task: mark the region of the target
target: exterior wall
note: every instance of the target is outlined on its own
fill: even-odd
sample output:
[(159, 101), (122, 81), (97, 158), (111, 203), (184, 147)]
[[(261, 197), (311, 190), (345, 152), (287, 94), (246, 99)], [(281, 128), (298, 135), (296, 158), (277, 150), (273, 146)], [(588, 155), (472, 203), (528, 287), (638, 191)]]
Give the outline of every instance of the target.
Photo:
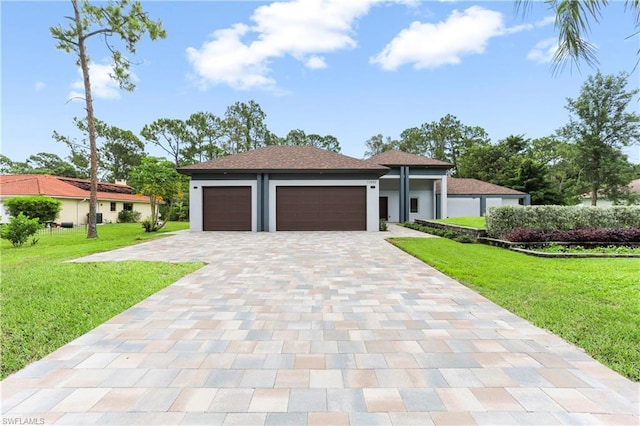
[(224, 186), (251, 186), (252, 206), (251, 212), (252, 218), (252, 231), (257, 232), (257, 180), (190, 180), (190, 202), (189, 215), (190, 231), (195, 231), (199, 232), (203, 231), (203, 187)]
[(6, 212), (4, 208), (4, 204), (2, 199), (0, 199), (0, 223), (6, 223), (9, 221), (9, 217), (8, 212)]
[(367, 216), (367, 231), (379, 231), (379, 182), (377, 179), (367, 180), (358, 179), (350, 180), (280, 180), (271, 178), (269, 181), (269, 230), (273, 233), (276, 229), (276, 188), (279, 186), (364, 186), (367, 188), (366, 192), (367, 206), (366, 204)]
[[(596, 208), (597, 207), (610, 207), (614, 205), (615, 204), (611, 201), (606, 199), (598, 199)], [(591, 207), (591, 201), (590, 197), (585, 199), (581, 199), (580, 203), (577, 205), (587, 207)]]
[(399, 180), (397, 176), (394, 178), (381, 178), (379, 181), (379, 197), (388, 197), (388, 222), (396, 223), (399, 222)]
[[(69, 198), (62, 198), (52, 197), (62, 202), (61, 209), (56, 221), (57, 223), (66, 222), (72, 222), (74, 225), (87, 223), (87, 217), (89, 210), (89, 199)], [(111, 200), (104, 200), (98, 199), (97, 208), (97, 212), (103, 214), (103, 223), (110, 222), (116, 223), (118, 212), (123, 209), (123, 201), (116, 201), (116, 211), (111, 213), (110, 208)], [(151, 208), (149, 203), (132, 202), (133, 206), (133, 210), (141, 212), (141, 220), (143, 220), (151, 215)], [(8, 222), (10, 218), (7, 212), (4, 211), (4, 207), (0, 205), (0, 211), (2, 215), (2, 222)]]
[[(520, 199), (514, 198), (501, 198), (501, 204), (499, 205), (520, 205), (519, 200)], [(489, 199), (487, 199), (487, 207), (489, 207)]]
[(453, 198), (449, 195), (447, 202), (448, 217), (457, 217), (476, 216), (480, 216), (480, 198), (478, 197)]
[[(411, 213), (409, 208), (409, 221), (413, 221), (416, 219), (433, 219), (435, 210), (434, 184), (435, 180), (426, 176), (410, 176), (409, 183), (409, 198), (418, 198), (418, 213)], [(396, 176), (390, 177), (386, 176), (380, 179), (380, 197), (384, 196), (388, 197), (388, 221), (394, 223), (400, 222), (400, 179)]]
[[(116, 208), (114, 212), (110, 211), (111, 200), (99, 200), (97, 208), (97, 212), (103, 214), (103, 223), (116, 223), (118, 218), (118, 213), (123, 210), (125, 202), (133, 204), (133, 210), (141, 213), (140, 220), (143, 220), (151, 216), (151, 208), (150, 203), (128, 202), (119, 200), (114, 202), (116, 203)], [(86, 216), (88, 212), (88, 200), (86, 203), (86, 210), (83, 215), (84, 221), (79, 223), (86, 223)]]
[(409, 187), (409, 198), (418, 198), (418, 213), (411, 213), (409, 210), (409, 219), (411, 223), (417, 219), (433, 219), (434, 209), (433, 181), (424, 179), (411, 179)]

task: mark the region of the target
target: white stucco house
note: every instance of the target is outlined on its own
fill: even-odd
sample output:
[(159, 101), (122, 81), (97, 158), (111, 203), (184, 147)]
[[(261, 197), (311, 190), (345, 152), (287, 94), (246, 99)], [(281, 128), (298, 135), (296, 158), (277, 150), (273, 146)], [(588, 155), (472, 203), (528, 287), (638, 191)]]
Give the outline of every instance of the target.
[[(61, 210), (57, 222), (61, 223), (86, 224), (88, 218), (90, 190), (90, 181), (86, 180), (42, 174), (23, 174), (21, 175), (0, 175), (0, 213), (2, 222), (8, 222), (9, 216), (4, 207), (4, 201), (9, 198), (24, 196), (35, 196), (39, 195), (48, 196), (62, 202)], [(131, 187), (121, 183), (111, 183), (99, 182), (98, 187), (97, 217), (100, 218), (99, 223), (110, 222), (116, 223), (118, 214), (122, 210), (140, 211), (142, 219), (151, 215), (149, 197), (133, 194)]]
[(509, 202), (528, 199), (525, 193), (503, 193), (506, 198), (483, 193), (477, 194), (478, 209), (473, 209), (473, 201), (463, 209), (459, 200), (449, 201), (448, 183), (456, 181), (446, 175), (452, 164), (394, 150), (363, 160), (309, 146), (269, 146), (184, 167), (177, 170), (190, 176), (190, 230), (195, 231), (274, 231), (349, 230), (378, 231), (380, 219), (392, 222), (400, 222), (451, 216), (450, 209), (455, 213), (467, 212), (470, 216), (480, 216), (488, 205), (495, 205), (494, 198)]
[[(636, 195), (636, 196), (640, 197), (640, 179), (634, 179), (629, 185), (629, 189), (631, 193)], [(581, 195), (579, 203), (580, 206), (591, 207), (591, 194), (589, 193)], [(604, 197), (599, 197), (597, 201), (597, 207), (609, 207), (614, 205), (613, 201)]]

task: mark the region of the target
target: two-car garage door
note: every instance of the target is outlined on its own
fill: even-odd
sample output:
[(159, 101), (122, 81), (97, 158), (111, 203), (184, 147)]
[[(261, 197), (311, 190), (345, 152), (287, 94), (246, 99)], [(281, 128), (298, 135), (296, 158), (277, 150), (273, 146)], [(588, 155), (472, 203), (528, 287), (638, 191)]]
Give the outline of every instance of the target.
[(321, 231), (366, 230), (366, 186), (313, 186), (309, 187), (297, 186), (277, 186), (276, 191), (276, 231), (302, 231), (317, 230)]
[[(366, 230), (366, 186), (276, 186), (276, 231), (318, 231)], [(251, 187), (203, 187), (203, 230), (208, 231), (233, 230), (252, 230), (252, 207)]]

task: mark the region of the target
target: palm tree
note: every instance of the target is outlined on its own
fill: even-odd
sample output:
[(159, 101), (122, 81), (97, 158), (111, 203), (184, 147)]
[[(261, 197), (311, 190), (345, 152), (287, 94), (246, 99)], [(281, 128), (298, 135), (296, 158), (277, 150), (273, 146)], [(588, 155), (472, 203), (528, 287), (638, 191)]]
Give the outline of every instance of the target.
[[(598, 62), (595, 46), (589, 42), (587, 38), (592, 22), (598, 23), (602, 17), (602, 9), (609, 5), (609, 0), (543, 0), (550, 10), (554, 10), (556, 15), (555, 25), (558, 30), (558, 48), (552, 60), (554, 71), (566, 64), (569, 59), (579, 67), (580, 60), (584, 60), (591, 67), (597, 66)], [(625, 0), (625, 9), (633, 13), (635, 24), (635, 31), (630, 37), (640, 34), (640, 0)], [(525, 15), (534, 1), (528, 0), (516, 0), (516, 10), (523, 11)], [(640, 48), (637, 54), (640, 55)]]

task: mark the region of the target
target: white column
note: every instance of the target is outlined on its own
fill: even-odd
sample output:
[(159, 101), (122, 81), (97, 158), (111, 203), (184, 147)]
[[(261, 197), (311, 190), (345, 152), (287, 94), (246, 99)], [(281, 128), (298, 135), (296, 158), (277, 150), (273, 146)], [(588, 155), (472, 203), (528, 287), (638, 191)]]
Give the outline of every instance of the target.
[(440, 215), (441, 213), (441, 218), (447, 218), (447, 206), (448, 202), (447, 187), (447, 177), (446, 175), (441, 178), (441, 202), (440, 209), (441, 207)]

